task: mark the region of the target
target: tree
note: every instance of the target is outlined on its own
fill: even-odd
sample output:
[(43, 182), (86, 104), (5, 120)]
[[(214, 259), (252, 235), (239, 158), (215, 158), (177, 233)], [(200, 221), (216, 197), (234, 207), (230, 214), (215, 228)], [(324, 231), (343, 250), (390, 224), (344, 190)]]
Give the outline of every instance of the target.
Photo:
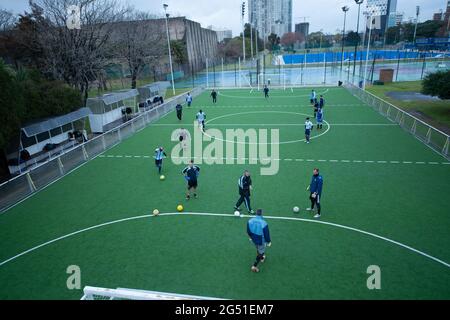
[(12, 12), (2, 9), (0, 9), (0, 32), (3, 32), (9, 30), (13, 28), (17, 21), (17, 16), (12, 13)]
[(290, 32), (286, 32), (281, 38), (280, 43), (285, 47), (291, 50), (293, 50), (293, 47), (295, 43), (300, 42), (300, 37), (298, 33)]
[(440, 71), (433, 73), (428, 74), (422, 81), (422, 93), (428, 95), (437, 96), (441, 99), (450, 99), (450, 70), (445, 71)]
[(346, 45), (351, 46), (355, 46), (362, 41), (359, 34), (353, 31), (351, 31), (346, 35), (345, 40)]
[[(331, 46), (331, 44), (327, 36), (321, 32), (320, 31), (318, 32), (314, 32), (309, 34), (308, 36), (307, 43), (306, 44), (308, 48), (320, 48), (318, 47), (326, 48)], [(300, 33), (300, 42), (304, 41), (304, 37), (302, 33)]]
[(276, 49), (280, 43), (281, 39), (280, 38), (277, 34), (271, 33), (268, 37), (268, 45), (270, 46), (270, 50), (272, 51), (276, 50)]
[[(84, 103), (87, 99), (90, 83), (95, 80), (109, 62), (112, 53), (109, 40), (113, 30), (113, 23), (119, 21), (129, 9), (119, 6), (118, 0), (64, 0), (60, 1), (48, 0), (30, 0), (31, 14), (26, 13), (24, 18), (30, 19), (34, 30), (33, 37), (39, 51), (39, 61), (38, 65), (40, 69), (46, 76), (56, 80), (61, 80), (82, 92)], [(80, 10), (81, 29), (68, 28), (67, 23), (70, 18), (67, 10), (68, 4), (78, 6)]]
[[(167, 52), (167, 42), (163, 41), (165, 38), (165, 34), (161, 28), (163, 25), (159, 25), (155, 23), (149, 23), (147, 21), (155, 17), (150, 14), (133, 10), (129, 12), (123, 17), (123, 21), (117, 25), (113, 32), (112, 39), (115, 54), (119, 59), (124, 61), (131, 76), (131, 88), (136, 88), (137, 84), (137, 80), (146, 65), (150, 66), (157, 63), (165, 52)], [(183, 51), (179, 47), (176, 41), (171, 41), (172, 52), (177, 62), (184, 59), (184, 57), (179, 58)]]

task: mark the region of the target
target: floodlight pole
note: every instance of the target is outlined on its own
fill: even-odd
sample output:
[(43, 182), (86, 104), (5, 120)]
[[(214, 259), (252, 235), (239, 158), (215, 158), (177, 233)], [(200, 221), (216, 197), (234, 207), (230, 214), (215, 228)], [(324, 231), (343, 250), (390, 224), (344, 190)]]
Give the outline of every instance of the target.
[(341, 8), (344, 13), (344, 22), (343, 29), (342, 42), (341, 59), (341, 72), (342, 70), (343, 65), (344, 47), (345, 29), (346, 21), (346, 14), (349, 9), (349, 7), (345, 6)]
[(416, 36), (417, 29), (418, 19), (420, 11), (420, 6), (416, 6), (416, 17), (415, 26), (413, 39), (413, 43), (415, 44)]
[(242, 31), (243, 47), (243, 62), (245, 63), (246, 58), (245, 47), (245, 23), (244, 19), (245, 11), (245, 1), (243, 1), (242, 4), (242, 27), (243, 33)]
[(253, 59), (254, 54), (253, 49), (253, 34), (252, 25), (250, 21), (250, 37), (251, 41), (250, 39), (251, 43), (250, 41), (251, 45), (251, 58)]
[[(359, 44), (359, 33), (360, 15), (360, 6), (363, 2), (365, 0), (355, 0), (356, 4), (358, 4), (358, 13), (357, 26), (357, 30), (356, 32), (358, 37), (355, 46), (354, 55), (353, 72), (353, 78), (355, 75), (356, 66), (357, 48)], [(352, 81), (354, 81), (353, 79)]]
[(370, 46), (371, 35), (372, 25), (372, 20), (373, 12), (370, 13), (369, 24), (369, 31), (367, 48), (366, 55), (365, 68), (363, 86), (363, 90), (365, 90), (366, 86), (367, 71), (368, 65), (368, 61)]
[(167, 9), (168, 5), (167, 4), (163, 4), (164, 11), (166, 12), (165, 17), (167, 37), (168, 46), (169, 56), (169, 60), (171, 73), (171, 77), (173, 94), (175, 96), (174, 76), (173, 72), (172, 57), (171, 52), (170, 37), (168, 23), (169, 14), (167, 14)]

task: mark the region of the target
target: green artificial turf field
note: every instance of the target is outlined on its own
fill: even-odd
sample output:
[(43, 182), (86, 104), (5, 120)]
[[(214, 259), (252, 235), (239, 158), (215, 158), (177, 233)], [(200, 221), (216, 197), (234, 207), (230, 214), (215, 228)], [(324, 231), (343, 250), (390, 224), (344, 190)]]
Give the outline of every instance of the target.
[[(81, 287), (129, 288), (234, 299), (450, 299), (450, 183), (450, 165), (447, 160), (349, 94), (344, 88), (317, 88), (317, 92), (325, 96), (324, 118), (327, 122), (320, 132), (314, 129), (312, 143), (306, 144), (303, 139), (305, 117), (312, 114), (309, 98), (310, 89), (272, 90), (270, 99), (264, 99), (262, 93), (245, 90), (221, 90), (217, 105), (212, 106), (208, 91), (196, 98), (191, 108), (184, 107), (183, 119), (180, 124), (173, 112), (6, 212), (0, 216), (0, 299), (80, 299), (83, 290), (69, 290), (66, 285), (68, 265), (78, 265), (81, 270)], [(207, 164), (196, 158), (200, 168), (198, 199), (184, 200), (185, 184), (181, 171), (185, 165), (176, 165), (169, 158), (175, 143), (171, 141), (171, 133), (182, 126), (194, 133), (193, 119), (201, 107), (207, 115), (207, 132), (219, 146), (224, 144), (219, 137), (229, 129), (278, 129), (280, 138), (277, 175), (260, 175), (261, 163), (249, 164), (249, 158), (237, 165), (236, 154), (216, 153), (217, 161), (228, 158), (229, 164)], [(246, 234), (247, 217), (233, 217), (233, 207), (238, 197), (237, 180), (245, 168), (251, 170), (254, 187), (252, 198), (253, 208), (263, 208), (272, 235), (272, 247), (267, 249), (267, 260), (257, 275), (249, 270), (256, 253)], [(309, 204), (307, 188), (314, 167), (318, 167), (324, 179), (321, 219), (316, 221), (305, 209)], [(155, 147), (163, 145), (169, 156), (163, 167), (164, 181), (160, 181), (152, 158)], [(381, 269), (381, 290), (367, 289), (367, 268), (373, 264)], [(150, 216), (155, 207), (163, 214), (157, 217)], [(184, 213), (176, 213), (178, 203), (185, 207)], [(302, 208), (298, 214), (291, 212), (294, 205)], [(67, 235), (59, 240), (37, 247), (50, 241)], [(269, 145), (269, 155), (275, 146)]]

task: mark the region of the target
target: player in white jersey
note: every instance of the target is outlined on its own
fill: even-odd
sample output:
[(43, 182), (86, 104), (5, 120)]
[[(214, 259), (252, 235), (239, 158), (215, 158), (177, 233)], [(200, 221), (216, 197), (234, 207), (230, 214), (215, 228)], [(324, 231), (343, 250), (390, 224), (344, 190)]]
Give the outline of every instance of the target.
[(313, 127), (313, 123), (311, 122), (309, 117), (307, 117), (305, 123), (305, 142), (308, 143), (310, 142), (310, 137), (311, 131)]
[(167, 157), (167, 155), (165, 152), (163, 147), (159, 147), (155, 149), (155, 153), (154, 157), (155, 161), (155, 164), (158, 170), (158, 173), (161, 174), (162, 166), (162, 164), (164, 157)]
[(206, 114), (201, 110), (197, 113), (196, 118), (198, 122), (198, 127), (202, 129), (203, 132), (205, 129), (205, 123), (204, 123), (206, 118)]

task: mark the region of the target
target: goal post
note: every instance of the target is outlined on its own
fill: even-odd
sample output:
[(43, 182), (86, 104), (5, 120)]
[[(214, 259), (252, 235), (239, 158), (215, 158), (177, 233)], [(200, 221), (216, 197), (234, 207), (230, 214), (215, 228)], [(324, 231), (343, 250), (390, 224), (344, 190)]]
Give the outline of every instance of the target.
[(113, 289), (97, 287), (87, 286), (83, 290), (83, 295), (81, 300), (224, 300), (218, 298), (198, 296), (152, 291), (122, 288)]

